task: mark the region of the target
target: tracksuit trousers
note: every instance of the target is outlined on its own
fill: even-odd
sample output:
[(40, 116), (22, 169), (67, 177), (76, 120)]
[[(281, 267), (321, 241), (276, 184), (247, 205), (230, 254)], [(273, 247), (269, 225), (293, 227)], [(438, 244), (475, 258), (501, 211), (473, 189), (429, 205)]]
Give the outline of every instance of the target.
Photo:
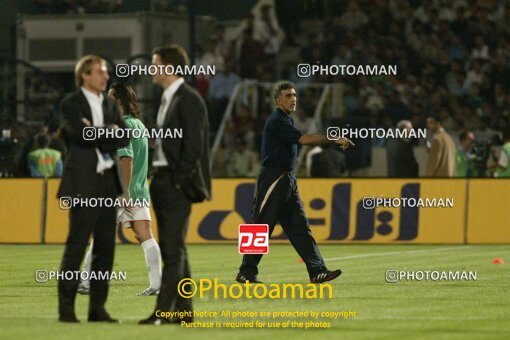
[[(269, 224), (269, 235), (270, 237), (277, 222), (279, 222), (292, 245), (303, 260), (306, 266), (310, 279), (326, 268), (326, 267), (317, 245), (313, 237), (306, 217), (298, 190), (296, 177), (294, 171), (287, 171), (283, 169), (270, 167), (264, 167), (258, 177), (252, 215), (254, 223), (259, 224)], [(258, 273), (258, 265), (262, 257), (262, 254), (245, 254), (240, 269), (240, 274), (250, 277), (255, 277)]]

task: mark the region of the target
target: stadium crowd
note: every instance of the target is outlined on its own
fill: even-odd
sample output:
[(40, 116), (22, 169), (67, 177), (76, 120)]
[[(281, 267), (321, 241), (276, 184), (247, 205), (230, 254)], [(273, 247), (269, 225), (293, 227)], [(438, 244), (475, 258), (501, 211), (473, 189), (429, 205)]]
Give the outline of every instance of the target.
[[(276, 0), (273, 7), (265, 4), (255, 13), (249, 13), (234, 34), (227, 36), (225, 25), (219, 24), (205, 46), (197, 46), (195, 53), (195, 63), (201, 65), (216, 65), (217, 74), (212, 77), (198, 77), (195, 81), (196, 87), (207, 102), (213, 136), (220, 126), (229, 100), (236, 85), (246, 78), (268, 83), (285, 77), (298, 85), (318, 83), (342, 83), (344, 87), (342, 100), (343, 112), (340, 119), (332, 118), (322, 122), (323, 126), (349, 123), (355, 126), (394, 129), (400, 121), (409, 120), (414, 128), (425, 128), (427, 116), (438, 115), (445, 130), (457, 139), (461, 132), (473, 131), (476, 139), (496, 133), (505, 133), (510, 127), (510, 3), (505, 1), (457, 0), (319, 1), (296, 1)], [(253, 161), (259, 151), (260, 138), (265, 119), (272, 109), (269, 97), (259, 103), (257, 111), (253, 112), (250, 105), (237, 105), (227, 124), (222, 145), (231, 157), (225, 159), (225, 174), (233, 176), (252, 176), (257, 172)], [(397, 76), (326, 76), (298, 77), (296, 65), (301, 63), (332, 65), (397, 65)], [(312, 116), (319, 96), (314, 90), (307, 88), (299, 91), (299, 105), (294, 120), (299, 129), (306, 131), (312, 123)], [(353, 170), (367, 168), (371, 163), (370, 153), (373, 146), (386, 146), (387, 140), (364, 141), (346, 155), (347, 169)], [(281, 52), (294, 53), (295, 57), (281, 68), (276, 67)], [(322, 27), (319, 31), (305, 24), (305, 17), (308, 22), (319, 22)], [(29, 168), (21, 164), (18, 174), (24, 176), (29, 174)], [(20, 157), (26, 157), (31, 148), (26, 146)], [(284, 10), (290, 4), (294, 5), (291, 10)]]
[[(503, 133), (509, 129), (510, 107), (510, 13), (510, 4), (503, 1), (467, 1), (463, 0), (447, 1), (421, 1), (391, 0), (387, 1), (353, 1), (329, 6), (325, 14), (311, 13), (319, 20), (325, 20), (322, 31), (301, 32), (299, 36), (308, 38), (287, 40), (287, 45), (293, 45), (296, 41), (301, 43), (299, 57), (289, 67), (283, 75), (298, 84), (321, 83), (343, 83), (345, 87), (343, 101), (345, 113), (344, 122), (356, 121), (365, 127), (395, 128), (398, 121), (409, 120), (414, 128), (425, 128), (426, 117), (435, 113), (440, 116), (444, 129), (457, 138), (462, 131), (475, 131), (477, 136), (489, 136), (494, 132)], [(333, 65), (398, 65), (398, 76), (328, 76), (298, 77), (296, 65), (301, 63)], [(360, 151), (363, 155), (347, 158), (349, 168), (349, 158), (352, 168), (362, 168), (370, 165), (370, 146), (386, 146), (387, 140), (372, 140), (369, 146)], [(306, 118), (294, 118), (300, 121), (309, 120), (318, 97), (306, 90), (300, 96), (300, 107)], [(246, 132), (246, 126), (237, 129), (235, 123), (245, 112), (236, 112), (232, 120), (233, 133), (240, 138), (250, 138), (259, 134), (257, 130)], [(264, 119), (269, 108), (262, 106), (260, 112), (253, 113), (253, 120)], [(253, 124), (253, 129), (260, 128), (261, 124)], [(291, 30), (284, 27), (285, 32)]]

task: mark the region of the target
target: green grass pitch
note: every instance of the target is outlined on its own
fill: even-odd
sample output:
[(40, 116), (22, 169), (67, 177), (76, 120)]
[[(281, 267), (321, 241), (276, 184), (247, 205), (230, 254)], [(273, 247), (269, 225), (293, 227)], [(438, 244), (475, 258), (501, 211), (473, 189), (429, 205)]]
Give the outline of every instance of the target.
[[(78, 296), (76, 310), (81, 323), (76, 325), (57, 323), (57, 295), (56, 282), (36, 283), (34, 273), (36, 269), (57, 270), (62, 256), (63, 245), (0, 245), (0, 339), (40, 338), (55, 339), (132, 339), (172, 338), (177, 339), (264, 339), (275, 338), (308, 339), (312, 338), (329, 339), (423, 338), (446, 339), (484, 338), (489, 339), (508, 339), (510, 328), (509, 264), (491, 264), (493, 258), (502, 258), (510, 262), (510, 245), (472, 246), (432, 245), (321, 245), (320, 249), (330, 269), (342, 268), (343, 276), (331, 282), (333, 289), (333, 299), (308, 300), (304, 299), (257, 300), (253, 299), (214, 299), (210, 296), (194, 299), (195, 310), (210, 311), (230, 310), (235, 311), (356, 311), (356, 318), (331, 320), (331, 328), (323, 329), (224, 329), (182, 328), (178, 325), (152, 326), (138, 326), (137, 321), (148, 316), (154, 307), (155, 297), (136, 297), (136, 293), (147, 287), (148, 281), (142, 249), (137, 245), (117, 245), (114, 270), (127, 272), (127, 280), (112, 282), (107, 307), (111, 315), (122, 320), (120, 325), (90, 324), (85, 321), (89, 297)], [(236, 245), (190, 245), (188, 249), (193, 276), (197, 280), (201, 278), (217, 279), (222, 283), (232, 283), (240, 260)], [(304, 265), (290, 245), (273, 245), (261, 262), (259, 279), (267, 283), (309, 283)], [(406, 270), (477, 271), (477, 281), (420, 281), (389, 283), (385, 282), (385, 272), (389, 269)], [(196, 318), (196, 322), (210, 320)], [(232, 321), (224, 318), (217, 321)]]

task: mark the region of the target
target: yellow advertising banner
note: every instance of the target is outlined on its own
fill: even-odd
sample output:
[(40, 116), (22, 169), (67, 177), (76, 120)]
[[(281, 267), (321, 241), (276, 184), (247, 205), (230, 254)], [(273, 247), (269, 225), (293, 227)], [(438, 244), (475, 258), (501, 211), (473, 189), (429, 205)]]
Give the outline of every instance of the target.
[[(310, 179), (300, 179), (298, 183), (303, 204), (314, 238), (321, 243), (427, 243), (431, 244), (492, 243), (510, 243), (510, 226), (507, 213), (507, 204), (510, 200), (510, 179)], [(1, 179), (0, 184), (0, 205), (1, 209), (0, 224), (11, 226), (0, 233), (0, 243), (40, 243), (43, 238), (45, 243), (65, 243), (69, 225), (69, 211), (61, 208), (56, 195), (60, 179), (48, 179), (46, 191), (43, 179)], [(251, 217), (255, 185), (255, 179), (215, 179), (212, 184), (213, 200), (193, 205), (187, 241), (191, 243), (228, 243), (237, 242), (238, 224), (252, 222)], [(137, 243), (131, 230), (117, 227), (117, 241), (121, 243)], [(273, 243), (288, 242), (280, 226), (277, 226), (273, 234)], [(157, 238), (157, 220), (151, 207), (153, 233)], [(374, 202), (380, 203), (377, 207), (372, 206)]]
[(59, 200), (56, 198), (58, 189), (60, 183), (60, 179), (47, 179), (48, 184), (47, 187), (48, 193), (47, 198), (45, 238), (45, 243), (65, 243), (69, 228), (69, 210), (61, 209), (59, 205)]
[(510, 199), (510, 179), (502, 178), (497, 180), (477, 179), (469, 181), (469, 195), (468, 199), (469, 203), (468, 215), (467, 238), (468, 243), (473, 244), (493, 243), (506, 244), (510, 243), (510, 217), (509, 213)]
[(40, 179), (0, 179), (0, 225), (2, 225), (2, 231), (0, 234), (0, 243), (40, 243), (42, 235), (41, 229), (44, 186), (44, 182)]

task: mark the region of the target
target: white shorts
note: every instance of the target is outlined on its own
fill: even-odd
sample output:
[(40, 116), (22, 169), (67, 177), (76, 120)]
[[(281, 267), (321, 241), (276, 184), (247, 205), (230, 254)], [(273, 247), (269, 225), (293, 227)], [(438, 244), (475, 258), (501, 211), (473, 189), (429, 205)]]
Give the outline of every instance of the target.
[(125, 228), (132, 228), (131, 221), (139, 221), (143, 220), (147, 221), (151, 221), (150, 211), (149, 207), (133, 207), (131, 211), (127, 211), (122, 208), (118, 210), (117, 217), (117, 223), (122, 223)]

